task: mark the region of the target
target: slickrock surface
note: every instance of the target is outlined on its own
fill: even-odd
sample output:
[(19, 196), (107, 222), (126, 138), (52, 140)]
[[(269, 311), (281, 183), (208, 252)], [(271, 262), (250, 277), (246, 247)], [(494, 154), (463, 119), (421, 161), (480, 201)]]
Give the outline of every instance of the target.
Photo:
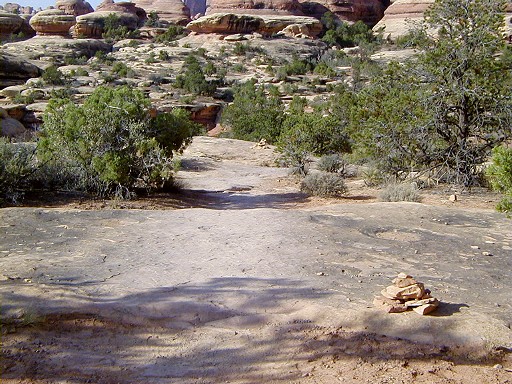
[[(270, 167), (276, 157), (271, 149), (240, 141), (200, 137), (185, 151), (180, 178), (185, 184), (181, 209), (159, 210), (16, 208), (1, 209), (0, 290), (5, 333), (2, 337), (2, 382), (66, 381), (71, 377), (98, 382), (149, 383), (311, 383), (332, 382), (504, 383), (510, 380), (512, 338), (510, 293), (512, 289), (511, 220), (491, 210), (464, 209), (462, 198), (456, 208), (430, 206), (416, 203), (348, 203), (341, 201), (315, 205), (298, 192), (286, 169)], [(368, 306), (377, 287), (383, 290), (399, 271), (414, 271), (443, 303), (430, 317), (409, 313), (393, 316)], [(401, 285), (411, 282), (405, 279), (395, 283)], [(494, 256), (482, 256), (484, 250)]]

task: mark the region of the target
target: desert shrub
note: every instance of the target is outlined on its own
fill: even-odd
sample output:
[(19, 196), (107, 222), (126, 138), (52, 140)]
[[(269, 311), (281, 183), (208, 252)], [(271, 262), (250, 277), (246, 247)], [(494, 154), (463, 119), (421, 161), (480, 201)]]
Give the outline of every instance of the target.
[(317, 163), (317, 167), (320, 171), (332, 173), (339, 173), (344, 174), (345, 169), (347, 165), (346, 161), (345, 161), (341, 155), (336, 153), (337, 154), (328, 154), (321, 157)]
[(120, 76), (121, 77), (133, 77), (134, 73), (135, 72), (124, 63), (122, 62), (116, 62), (112, 65), (111, 72), (116, 74)]
[(26, 145), (19, 143), (12, 143), (4, 138), (0, 138), (0, 205), (4, 202), (15, 203), (19, 202), (29, 181), (29, 177), (33, 174), (36, 168), (35, 161), (35, 153), (34, 146)]
[(35, 92), (30, 92), (27, 94), (22, 95), (21, 93), (16, 95), (12, 98), (12, 102), (14, 103), (21, 104), (30, 104), (34, 103), (36, 99), (35, 96)]
[(147, 18), (144, 24), (145, 26), (150, 27), (161, 27), (162, 25), (158, 14), (156, 11), (152, 10), (147, 14)]
[(174, 85), (178, 88), (180, 88), (188, 92), (200, 95), (211, 95), (215, 92), (216, 88), (215, 82), (207, 81), (199, 61), (195, 55), (191, 54), (186, 59), (182, 69), (182, 73), (177, 76)]
[(51, 65), (44, 70), (42, 76), (43, 81), (47, 84), (52, 85), (63, 85), (66, 83), (66, 79), (63, 73), (59, 71), (57, 67), (53, 65)]
[(149, 191), (168, 186), (172, 181), (174, 171), (172, 158), (174, 153), (184, 149), (198, 129), (197, 125), (189, 120), (186, 112), (179, 110), (154, 116), (147, 113), (151, 102), (140, 91), (126, 87), (111, 88), (99, 87), (86, 99), (83, 105), (76, 105), (69, 100), (59, 99), (51, 99), (43, 118), (43, 126), (37, 148), (38, 154), (43, 161), (71, 170), (76, 177), (75, 189), (90, 191), (100, 196), (110, 196), (129, 197), (135, 191), (142, 189)]
[(67, 65), (84, 65), (86, 64), (88, 60), (87, 56), (76, 57), (72, 56), (68, 56), (64, 57), (64, 64)]
[(210, 76), (216, 73), (217, 73), (217, 69), (213, 62), (209, 61), (208, 61), (205, 66), (204, 69), (204, 74), (208, 76)]
[(492, 164), (486, 169), (486, 175), (490, 182), (493, 189), (497, 190), (505, 195), (499, 203), (497, 207), (498, 210), (504, 212), (512, 212), (512, 148), (508, 148), (504, 146), (494, 147), (492, 151)]
[(336, 75), (336, 71), (329, 66), (326, 62), (322, 61), (316, 65), (314, 69), (314, 73), (323, 76), (329, 77), (333, 77)]
[(159, 35), (155, 37), (154, 41), (157, 43), (162, 43), (164, 44), (173, 42), (178, 39), (184, 37), (187, 33), (184, 27), (177, 25), (171, 24), (164, 33)]
[(316, 173), (311, 173), (305, 176), (301, 183), (301, 191), (310, 195), (325, 197), (339, 197), (347, 193), (347, 189), (343, 177), (338, 174), (321, 172), (314, 172)]
[(379, 196), (382, 201), (391, 202), (398, 202), (402, 201), (413, 202), (417, 202), (421, 201), (421, 197), (419, 193), (418, 189), (415, 183), (391, 183), (386, 186), (381, 192)]
[(158, 55), (158, 59), (161, 61), (168, 61), (170, 58), (171, 57), (168, 52), (164, 50), (160, 50)]
[(322, 18), (322, 22), (327, 30), (321, 40), (330, 46), (347, 47), (351, 47), (364, 44), (365, 43), (371, 43), (380, 42), (379, 36), (374, 34), (371, 28), (369, 28), (363, 21), (358, 21), (354, 24), (350, 24), (336, 20), (336, 16), (329, 12), (326, 12)]
[(130, 38), (134, 38), (138, 37), (138, 31), (129, 29), (127, 26), (123, 25), (120, 17), (114, 13), (110, 13), (104, 20), (102, 38), (109, 40), (117, 41)]
[(234, 98), (233, 102), (225, 108), (222, 114), (222, 123), (226, 126), (231, 127), (231, 133), (234, 138), (243, 140), (258, 141), (264, 137), (268, 143), (275, 143), (280, 135), (281, 131), (282, 122), (284, 118), (284, 107), (282, 102), (274, 90), (275, 88), (270, 88), (268, 93), (263, 86), (257, 86), (254, 81), (250, 81), (238, 86), (234, 88)]
[(88, 76), (89, 74), (87, 70), (85, 68), (79, 67), (79, 68), (71, 70), (70, 72), (70, 76)]

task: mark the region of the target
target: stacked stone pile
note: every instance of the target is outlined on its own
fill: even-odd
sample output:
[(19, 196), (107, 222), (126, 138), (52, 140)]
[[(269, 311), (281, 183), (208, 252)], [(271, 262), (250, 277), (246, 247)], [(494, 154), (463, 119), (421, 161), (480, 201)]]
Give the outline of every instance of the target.
[(391, 285), (381, 291), (381, 296), (374, 298), (374, 305), (378, 308), (390, 313), (397, 313), (407, 311), (411, 309), (415, 312), (421, 315), (426, 315), (436, 310), (439, 305), (439, 301), (435, 298), (431, 296), (430, 290), (424, 288), (424, 284), (415, 280), (412, 276), (401, 272), (393, 281), (393, 285)]

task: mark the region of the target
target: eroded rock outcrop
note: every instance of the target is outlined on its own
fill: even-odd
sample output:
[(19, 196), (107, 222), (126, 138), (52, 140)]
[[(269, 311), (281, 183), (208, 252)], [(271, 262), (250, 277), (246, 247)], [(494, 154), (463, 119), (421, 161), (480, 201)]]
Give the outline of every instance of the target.
[(302, 9), (306, 15), (315, 17), (320, 19), (327, 12), (331, 12), (337, 16), (340, 20), (355, 22), (360, 20), (371, 26), (375, 25), (384, 15), (385, 10), (389, 6), (390, 2), (389, 0), (347, 0), (343, 1), (333, 0), (319, 0), (317, 1), (305, 1), (301, 2)]
[(76, 23), (75, 16), (67, 14), (63, 11), (59, 9), (50, 9), (39, 12), (30, 19), (30, 26), (35, 30), (37, 35), (53, 35), (68, 36), (70, 28)]
[(83, 0), (57, 0), (56, 5), (55, 3), (56, 8), (61, 10), (70, 15), (78, 16), (93, 12), (94, 12), (94, 8), (87, 2)]
[(384, 37), (393, 40), (399, 37), (407, 34), (412, 27), (413, 23), (423, 20), (424, 13), (430, 5), (434, 3), (434, 0), (396, 0), (385, 12), (383, 18), (375, 25), (374, 30), (384, 28)]
[(136, 0), (135, 4), (139, 7), (143, 8), (148, 13), (155, 11), (159, 17), (160, 21), (184, 25), (190, 21), (191, 12), (185, 3), (180, 0)]
[(205, 14), (226, 13), (261, 15), (272, 15), (276, 14), (289, 15), (295, 15), (300, 16), (304, 15), (301, 5), (298, 0), (216, 0), (209, 0)]
[(103, 12), (126, 13), (135, 15), (138, 19), (138, 27), (143, 26), (145, 21), (147, 18), (147, 13), (143, 8), (139, 7), (133, 2), (120, 2), (116, 3), (112, 0), (105, 0), (97, 7), (96, 12)]
[[(29, 6), (23, 6), (19, 4), (15, 3), (11, 3), (10, 2), (6, 3), (2, 6), (0, 6), (0, 10), (3, 10), (10, 13), (22, 15), (24, 14), (31, 15), (35, 14), (37, 12), (33, 7)], [(39, 9), (37, 10), (41, 10), (43, 9)]]
[(227, 34), (246, 33), (252, 33), (256, 32), (261, 34), (267, 36), (283, 31), (288, 26), (293, 25), (298, 29), (309, 32), (309, 37), (316, 37), (322, 30), (322, 25), (318, 19), (312, 17), (300, 16), (289, 16), (279, 15), (273, 16), (265, 15), (267, 16), (227, 13), (218, 13), (204, 16), (189, 23), (186, 27), (194, 32), (203, 33), (223, 33)]
[(7, 36), (20, 31), (24, 21), (24, 19), (18, 15), (12, 13), (0, 11), (0, 37)]
[(27, 79), (40, 76), (42, 72), (40, 68), (32, 64), (17, 57), (4, 53), (0, 53), (0, 88), (3, 88), (7, 86), (19, 84), (23, 84)]

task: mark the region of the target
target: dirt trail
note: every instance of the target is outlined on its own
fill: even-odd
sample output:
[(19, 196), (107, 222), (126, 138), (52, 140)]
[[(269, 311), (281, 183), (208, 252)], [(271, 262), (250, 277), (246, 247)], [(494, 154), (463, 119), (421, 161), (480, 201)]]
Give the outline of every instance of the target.
[[(191, 208), (164, 210), (87, 210), (44, 208), (10, 208), (1, 210), (0, 282), (2, 326), (2, 357), (0, 364), (2, 382), (45, 383), (265, 383), (366, 383), (512, 383), (511, 360), (512, 221), (490, 210), (405, 203), (380, 203), (364, 196), (356, 203), (310, 200), (300, 193), (285, 169), (273, 167), (275, 155), (270, 149), (252, 148), (250, 143), (199, 137), (184, 155), (181, 176)], [(409, 272), (425, 283), (443, 303), (435, 315), (422, 317), (413, 313), (389, 315), (371, 307), (372, 298), (400, 271)]]

